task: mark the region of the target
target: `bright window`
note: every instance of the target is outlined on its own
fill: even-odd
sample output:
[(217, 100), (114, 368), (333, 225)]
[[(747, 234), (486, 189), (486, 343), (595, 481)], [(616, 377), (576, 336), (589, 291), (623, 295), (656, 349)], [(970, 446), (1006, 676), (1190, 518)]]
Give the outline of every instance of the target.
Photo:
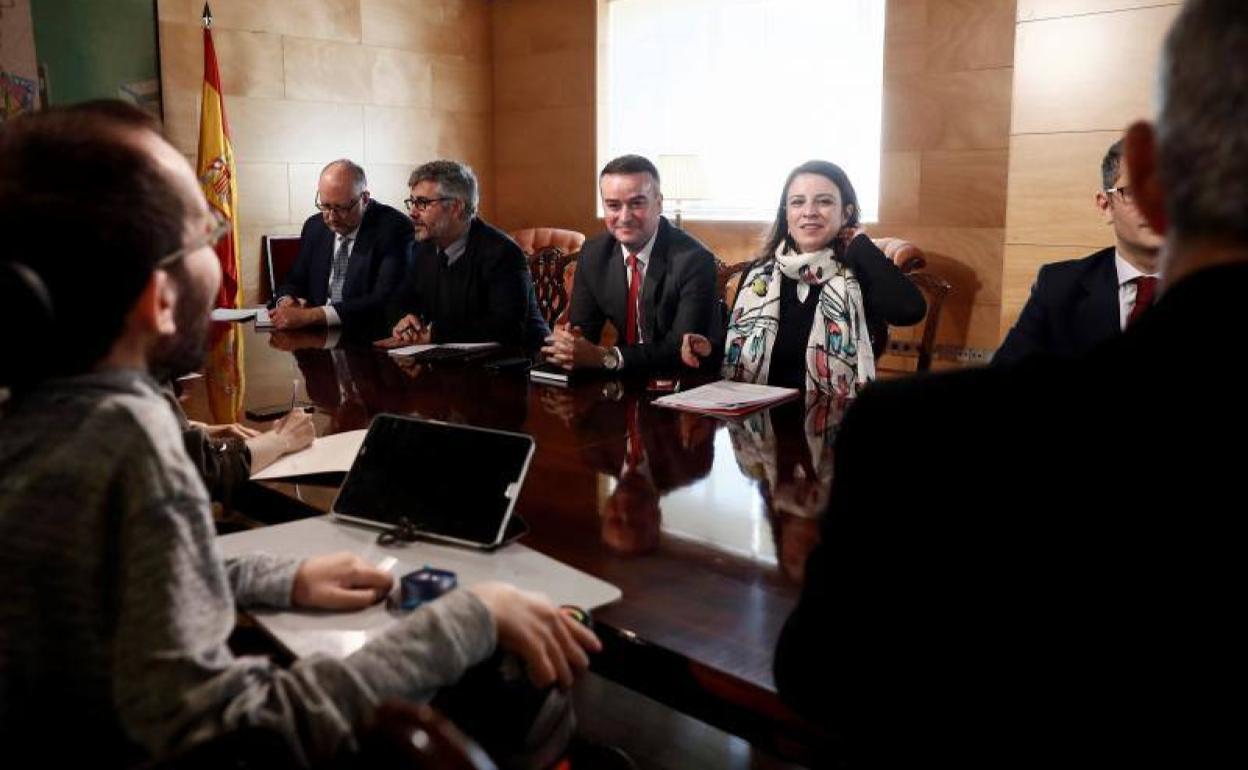
[[(681, 203), (685, 217), (699, 219), (772, 220), (787, 172), (806, 159), (827, 159), (845, 168), (859, 196), (864, 221), (875, 221), (878, 211), (884, 14), (884, 0), (607, 0), (606, 63), (600, 102), (605, 109), (599, 165), (620, 154), (637, 153), (656, 161), (664, 155), (695, 155), (704, 173), (705, 199)], [(676, 202), (665, 178), (666, 211), (675, 212)]]

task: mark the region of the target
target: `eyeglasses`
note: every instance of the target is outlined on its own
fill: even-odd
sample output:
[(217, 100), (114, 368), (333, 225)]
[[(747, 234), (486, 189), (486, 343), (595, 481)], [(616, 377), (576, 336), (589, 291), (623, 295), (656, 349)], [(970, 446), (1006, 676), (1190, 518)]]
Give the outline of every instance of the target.
[(1121, 186), (1105, 189), (1104, 191), (1107, 195), (1112, 197), (1113, 193), (1117, 193), (1123, 202), (1129, 204), (1134, 204), (1134, 194), (1131, 186)]
[(163, 257), (157, 261), (155, 267), (161, 269), (172, 265), (197, 250), (206, 247), (213, 248), (232, 230), (232, 223), (215, 209), (211, 209), (214, 223), (206, 234), (179, 249)]
[(413, 198), (408, 197), (403, 202), (409, 213), (413, 211), (424, 212), (433, 204), (452, 200), (455, 198), (448, 197), (426, 198), (421, 197)]
[(323, 204), (320, 201), (318, 192), (315, 199), (315, 208), (323, 214), (337, 214), (344, 215), (354, 209), (359, 203), (363, 197), (363, 193), (348, 203), (343, 205)]

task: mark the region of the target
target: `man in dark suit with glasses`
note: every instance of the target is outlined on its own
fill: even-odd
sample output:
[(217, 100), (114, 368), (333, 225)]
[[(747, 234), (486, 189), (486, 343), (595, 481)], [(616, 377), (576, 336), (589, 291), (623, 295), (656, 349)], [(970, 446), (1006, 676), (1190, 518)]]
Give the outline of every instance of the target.
[(390, 335), (375, 344), (388, 348), (428, 343), (495, 342), (508, 347), (536, 350), (549, 331), (537, 304), (526, 257), (514, 239), (479, 217), (479, 183), (470, 166), (454, 160), (435, 160), (415, 168), (408, 180), (410, 196), (405, 202), (416, 241), (405, 280), (388, 305), (387, 316), (378, 323), (377, 336)]
[(1040, 270), (1030, 296), (1018, 320), (994, 356), (993, 363), (1015, 362), (1034, 354), (1068, 356), (1083, 353), (1121, 333), (1151, 305), (1156, 292), (1162, 237), (1154, 231), (1135, 205), (1133, 190), (1122, 158), (1123, 144), (1121, 139), (1110, 146), (1101, 164), (1102, 186), (1094, 198), (1106, 224), (1112, 225), (1116, 244), (1084, 258), (1045, 265)]
[(399, 285), (403, 279), (405, 259), (412, 240), (411, 225), (402, 213), (371, 198), (364, 170), (352, 161), (340, 158), (323, 168), (318, 183), (315, 207), (321, 212), (306, 219), (301, 234), (300, 251), (296, 263), (277, 291), (272, 318), (275, 328), (284, 330), (318, 326), (340, 326), (349, 331), (369, 317)]

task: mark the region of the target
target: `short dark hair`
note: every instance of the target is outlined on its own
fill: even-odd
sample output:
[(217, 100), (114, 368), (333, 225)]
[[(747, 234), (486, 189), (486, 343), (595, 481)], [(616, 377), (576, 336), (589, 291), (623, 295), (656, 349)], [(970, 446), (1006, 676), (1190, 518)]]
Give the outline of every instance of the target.
[[(859, 223), (860, 212), (856, 193), (845, 171), (839, 166), (831, 162), (820, 160), (810, 160), (793, 169), (786, 179), (782, 188), (776, 216), (766, 242), (757, 258), (765, 259), (773, 255), (782, 242), (790, 248), (794, 248), (794, 243), (789, 234), (787, 219), (787, 198), (789, 188), (795, 178), (802, 174), (815, 174), (825, 177), (836, 185), (840, 193), (842, 207), (853, 206), (845, 220), (844, 227), (856, 227)], [(834, 239), (831, 244), (839, 257), (842, 246), (838, 240)]]
[(465, 221), (476, 215), (479, 205), (479, 184), (473, 169), (467, 164), (452, 160), (435, 160), (418, 166), (409, 176), (408, 187), (413, 187), (422, 181), (432, 181), (438, 184), (441, 194), (462, 201)]
[(1161, 58), (1161, 104), (1157, 123), (1158, 173), (1164, 188), (1167, 220), (1176, 238), (1197, 236), (1234, 239), (1242, 243), (1248, 242), (1248, 97), (1248, 68), (1243, 63), (1243, 53), (1248, 47), (1248, 18), (1242, 0), (1187, 0), (1168, 33)]
[[(181, 248), (187, 216), (185, 201), (170, 175), (132, 139), (135, 132), (152, 130), (151, 117), (122, 102), (93, 102), (21, 116), (0, 127), (0, 232), (6, 233), (2, 258), (9, 277), (24, 273), (21, 282), (4, 280), (24, 293), (15, 302), (0, 302), (0, 326), (24, 330), (15, 336), (26, 357), (6, 350), (0, 383), (19, 387), (53, 377), (86, 373), (110, 351), (159, 258)], [(37, 328), (17, 314), (34, 305), (46, 318)], [(30, 287), (30, 275), (43, 285), (46, 302), (22, 287)], [(73, 345), (57, 345), (55, 355), (49, 353), (57, 340), (73, 340)]]
[(1122, 162), (1123, 148), (1123, 140), (1118, 138), (1108, 149), (1101, 164), (1102, 190), (1108, 190), (1113, 187), (1120, 174)]
[(600, 180), (607, 175), (648, 173), (654, 180), (657, 188), (661, 182), (657, 167), (648, 159), (643, 156), (632, 154), (626, 154), (613, 159), (604, 166), (600, 174)]

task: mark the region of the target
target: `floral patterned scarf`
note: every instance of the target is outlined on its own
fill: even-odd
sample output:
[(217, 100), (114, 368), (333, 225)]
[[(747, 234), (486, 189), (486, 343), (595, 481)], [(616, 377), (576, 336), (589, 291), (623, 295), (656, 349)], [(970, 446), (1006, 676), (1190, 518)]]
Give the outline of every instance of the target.
[(749, 270), (741, 281), (726, 338), (722, 375), (728, 379), (763, 384), (767, 383), (771, 354), (778, 328), (779, 319), (781, 275), (797, 280), (799, 301), (811, 290), (819, 291), (817, 312), (811, 326), (806, 353), (806, 392), (851, 399), (869, 382), (875, 379), (875, 362), (868, 332), (860, 284), (849, 267), (835, 258), (831, 247), (809, 253), (790, 253), (782, 242), (773, 257)]

